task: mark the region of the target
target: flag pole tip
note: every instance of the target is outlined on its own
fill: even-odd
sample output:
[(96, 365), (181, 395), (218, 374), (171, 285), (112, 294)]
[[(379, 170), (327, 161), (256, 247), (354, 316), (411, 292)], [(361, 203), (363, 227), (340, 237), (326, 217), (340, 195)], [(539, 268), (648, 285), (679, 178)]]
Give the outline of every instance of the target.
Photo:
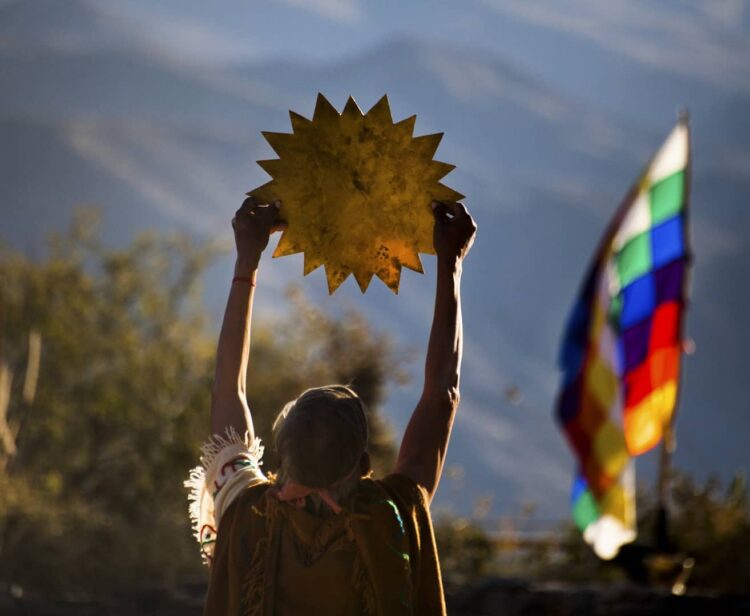
[(680, 123), (688, 124), (690, 120), (690, 114), (689, 110), (687, 106), (680, 106), (677, 111), (677, 118)]

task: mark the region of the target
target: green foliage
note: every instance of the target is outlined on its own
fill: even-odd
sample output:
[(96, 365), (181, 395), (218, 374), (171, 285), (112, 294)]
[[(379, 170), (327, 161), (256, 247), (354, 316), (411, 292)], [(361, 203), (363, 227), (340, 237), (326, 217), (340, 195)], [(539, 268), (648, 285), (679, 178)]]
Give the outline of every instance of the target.
[[(747, 592), (750, 587), (750, 497), (746, 477), (743, 473), (737, 473), (726, 487), (717, 477), (711, 477), (702, 485), (686, 474), (676, 472), (671, 479), (671, 493), (669, 513), (669, 533), (677, 549), (695, 558), (695, 566), (689, 582), (692, 586), (726, 592)], [(653, 528), (654, 504), (645, 508), (641, 526), (646, 529)]]
[[(683, 472), (674, 472), (671, 477), (668, 505), (668, 533), (676, 563), (687, 557), (693, 557), (696, 563), (688, 580), (688, 587), (723, 592), (746, 592), (750, 585), (750, 497), (745, 476), (738, 473), (726, 488), (715, 476), (702, 484)], [(546, 571), (546, 576), (571, 581), (595, 580), (600, 581), (625, 580), (625, 571), (616, 563), (604, 563), (596, 558), (582, 539), (579, 531), (571, 524), (562, 543), (562, 563)], [(655, 533), (657, 517), (657, 503), (653, 492), (641, 490), (638, 495), (638, 537), (635, 548), (640, 551), (644, 577), (655, 578), (654, 568), (661, 554), (655, 547)], [(674, 572), (671, 576), (663, 576), (662, 583), (670, 585), (677, 576)]]
[(489, 572), (495, 549), (486, 531), (476, 522), (460, 518), (445, 517), (435, 523), (435, 534), (439, 552), (442, 573), (447, 582), (460, 585), (468, 582), (472, 582)]
[[(713, 592), (746, 593), (750, 585), (750, 491), (744, 474), (737, 474), (727, 486), (714, 477), (701, 484), (685, 473), (674, 472), (670, 480), (668, 529), (672, 549), (663, 552), (656, 548), (657, 503), (653, 492), (640, 490), (638, 496), (638, 538), (635, 544), (626, 548), (621, 558), (607, 562), (598, 559), (571, 522), (555, 532), (528, 535), (517, 530), (511, 521), (501, 524), (500, 531), (494, 538), (485, 531), (480, 519), (470, 520), (445, 516), (436, 522), (435, 529), (444, 576), (447, 582), (461, 585), (487, 574), (519, 578), (564, 581), (570, 583), (622, 583), (628, 580), (651, 584), (669, 590), (680, 575), (682, 563), (689, 557), (694, 559), (694, 566), (687, 580), (688, 588)], [(524, 514), (519, 520), (522, 527), (532, 520)]]
[[(199, 279), (217, 253), (212, 245), (198, 245), (183, 236), (142, 235), (122, 251), (100, 245), (91, 213), (78, 217), (68, 234), (52, 239), (49, 256), (37, 262), (9, 252), (0, 253), (0, 358), (14, 376), (5, 430), (17, 436), (18, 453), (13, 456), (0, 445), (0, 582), (51, 593), (93, 593), (144, 584), (167, 584), (205, 574), (188, 524), (186, 494), (182, 484), (189, 468), (197, 463), (200, 443), (206, 438), (216, 339), (202, 306)], [(395, 353), (386, 339), (371, 332), (362, 318), (353, 313), (335, 321), (294, 296), (288, 317), (254, 327), (250, 400), (260, 433), (268, 444), (269, 426), (282, 404), (309, 386), (338, 381), (351, 382), (370, 405), (375, 463), (382, 471), (392, 464), (394, 453), (391, 435), (378, 410), (389, 380), (402, 378)], [(24, 402), (22, 391), (30, 330), (41, 333), (42, 346), (38, 386), (33, 403)], [(267, 468), (273, 468), (273, 452), (269, 449)]]

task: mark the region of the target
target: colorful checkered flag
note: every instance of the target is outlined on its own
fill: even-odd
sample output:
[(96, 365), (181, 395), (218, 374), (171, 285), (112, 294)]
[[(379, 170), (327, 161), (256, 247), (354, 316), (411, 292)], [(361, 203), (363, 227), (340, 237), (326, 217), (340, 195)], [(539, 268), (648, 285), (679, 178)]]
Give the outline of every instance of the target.
[(556, 415), (580, 466), (572, 493), (573, 516), (585, 539), (602, 559), (614, 558), (622, 545), (635, 539), (634, 457), (652, 449), (671, 431), (679, 384), (684, 309), (687, 302), (687, 272), (690, 261), (688, 223), (690, 139), (687, 117), (680, 120), (626, 197), (607, 230), (592, 263), (564, 334), (560, 362), (564, 374)]

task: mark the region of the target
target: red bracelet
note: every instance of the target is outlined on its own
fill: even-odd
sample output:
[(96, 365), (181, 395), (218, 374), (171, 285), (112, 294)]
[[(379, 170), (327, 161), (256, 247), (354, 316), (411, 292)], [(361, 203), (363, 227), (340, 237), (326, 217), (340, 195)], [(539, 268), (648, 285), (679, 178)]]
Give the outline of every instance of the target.
[(255, 284), (252, 279), (252, 278), (248, 277), (236, 276), (232, 279), (232, 283), (239, 282), (245, 282), (249, 284), (254, 288)]

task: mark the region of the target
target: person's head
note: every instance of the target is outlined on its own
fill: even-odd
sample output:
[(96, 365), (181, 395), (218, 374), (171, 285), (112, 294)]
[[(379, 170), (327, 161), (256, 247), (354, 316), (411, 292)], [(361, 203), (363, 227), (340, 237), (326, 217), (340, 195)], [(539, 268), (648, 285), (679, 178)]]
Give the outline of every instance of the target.
[(367, 415), (363, 402), (353, 390), (343, 385), (330, 385), (307, 390), (284, 406), (273, 426), (275, 447), (280, 460), (279, 477), (281, 483), (290, 480), (311, 488), (327, 488), (334, 494), (341, 497), (347, 496), (362, 475), (369, 471), (369, 459), (367, 455), (368, 433)]

